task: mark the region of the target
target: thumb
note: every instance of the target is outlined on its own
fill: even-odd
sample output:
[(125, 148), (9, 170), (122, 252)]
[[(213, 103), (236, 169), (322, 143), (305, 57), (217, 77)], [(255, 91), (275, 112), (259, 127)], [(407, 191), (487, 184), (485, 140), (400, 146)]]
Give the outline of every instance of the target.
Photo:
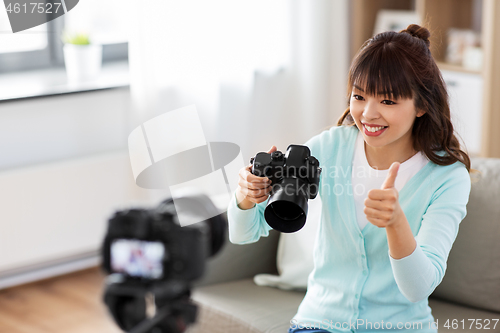
[(269, 151), (267, 153), (271, 154), (272, 153), (275, 151), (277, 151), (277, 148), (273, 145)]
[(399, 162), (396, 162), (392, 163), (390, 168), (387, 177), (384, 182), (381, 188), (382, 189), (386, 189), (394, 187), (396, 179), (400, 164)]

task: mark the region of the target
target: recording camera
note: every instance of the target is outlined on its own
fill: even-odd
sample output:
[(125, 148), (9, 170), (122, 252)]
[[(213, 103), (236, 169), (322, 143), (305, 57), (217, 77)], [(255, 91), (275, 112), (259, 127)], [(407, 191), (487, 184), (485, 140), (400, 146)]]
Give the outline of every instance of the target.
[[(102, 248), (103, 268), (108, 274), (104, 296), (104, 301), (117, 324), (123, 330), (135, 333), (180, 333), (185, 331), (187, 325), (195, 321), (197, 308), (190, 300), (191, 283), (203, 275), (207, 258), (216, 254), (224, 243), (227, 223), (207, 196), (200, 194), (175, 199), (175, 206), (172, 198), (162, 201), (159, 206), (153, 209), (131, 209), (115, 212), (108, 222), (108, 227)], [(209, 219), (182, 227), (179, 222), (180, 214), (188, 215), (192, 218), (203, 216), (214, 216)]]
[(272, 188), (266, 208), (264, 212), (264, 216), (267, 222), (272, 228), (285, 233), (290, 233), (298, 231), (305, 225), (308, 208), (308, 199), (314, 199), (319, 191), (319, 186), (321, 170), (319, 166), (319, 162), (315, 157), (311, 156), (309, 147), (300, 145), (289, 145), (285, 155), (280, 151), (276, 151), (270, 154), (263, 152), (258, 153), (255, 157), (251, 158), (250, 162), (252, 165), (252, 173), (257, 176), (270, 178)]

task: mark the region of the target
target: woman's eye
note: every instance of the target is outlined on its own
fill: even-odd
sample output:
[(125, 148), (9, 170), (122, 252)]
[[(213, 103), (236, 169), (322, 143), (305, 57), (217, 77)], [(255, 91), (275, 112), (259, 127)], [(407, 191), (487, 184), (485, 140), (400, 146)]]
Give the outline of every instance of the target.
[(353, 98), (360, 101), (363, 100), (363, 97), (359, 95), (354, 94), (356, 95), (353, 95)]
[(392, 105), (396, 104), (395, 102), (388, 100), (383, 100), (382, 103), (388, 105)]

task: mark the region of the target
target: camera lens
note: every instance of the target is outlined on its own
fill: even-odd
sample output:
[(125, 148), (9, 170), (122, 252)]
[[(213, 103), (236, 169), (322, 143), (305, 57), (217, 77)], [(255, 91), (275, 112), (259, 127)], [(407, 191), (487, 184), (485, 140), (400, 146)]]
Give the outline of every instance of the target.
[(289, 145), (285, 156), (281, 151), (276, 151), (272, 153), (258, 153), (253, 161), (252, 173), (257, 176), (267, 176), (271, 180), (272, 188), (270, 195), (264, 214), (265, 219), (269, 226), (274, 229), (286, 233), (292, 233), (301, 229), (305, 224), (307, 216), (308, 206), (308, 199), (314, 199), (318, 193), (321, 168), (319, 168), (319, 162), (315, 157), (311, 156), (311, 151), (307, 146), (293, 145)]
[(302, 215), (303, 215), (303, 212), (298, 206), (292, 205), (286, 202), (282, 201), (280, 202), (276, 202), (273, 204), (271, 206), (275, 215), (279, 218), (283, 220), (289, 221), (293, 221), (297, 219)]
[(267, 222), (272, 228), (285, 233), (290, 233), (298, 231), (305, 225), (308, 208), (306, 192), (300, 190), (305, 184), (305, 182), (298, 178), (286, 178), (280, 183), (275, 185), (274, 192), (269, 199), (264, 215)]

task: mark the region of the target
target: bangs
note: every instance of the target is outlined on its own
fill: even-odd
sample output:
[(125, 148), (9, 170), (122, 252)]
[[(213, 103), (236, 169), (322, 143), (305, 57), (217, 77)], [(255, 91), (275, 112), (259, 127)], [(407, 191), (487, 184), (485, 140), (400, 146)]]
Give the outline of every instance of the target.
[(358, 58), (354, 59), (348, 79), (349, 85), (348, 89), (350, 93), (354, 87), (369, 95), (377, 96), (383, 96), (390, 99), (405, 99), (414, 97), (412, 87), (416, 85), (411, 80), (411, 67), (405, 65), (401, 59), (404, 59), (403, 51), (399, 50), (389, 43), (382, 45), (368, 45)]

